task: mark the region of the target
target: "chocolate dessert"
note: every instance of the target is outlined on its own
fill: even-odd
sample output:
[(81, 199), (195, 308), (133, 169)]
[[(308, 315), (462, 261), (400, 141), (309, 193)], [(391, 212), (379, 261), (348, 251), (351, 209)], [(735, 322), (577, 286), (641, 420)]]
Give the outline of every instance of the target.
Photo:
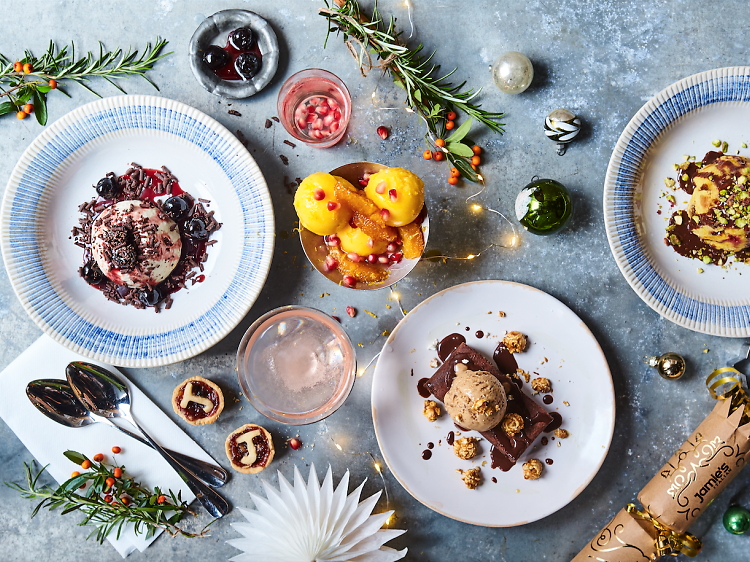
[(507, 414), (515, 414), (523, 418), (523, 426), (518, 434), (508, 435), (503, 429), (502, 423), (490, 430), (479, 432), (494, 446), (491, 453), (493, 466), (505, 471), (511, 469), (523, 453), (553, 420), (552, 416), (528, 396), (520, 390), (514, 379), (500, 372), (497, 366), (466, 344), (464, 338), (459, 334), (452, 334), (444, 339), (439, 345), (439, 354), (444, 361), (425, 385), (434, 396), (442, 401), (450, 388), (456, 375), (455, 368), (457, 364), (464, 364), (468, 370), (489, 372), (500, 381), (507, 394)]

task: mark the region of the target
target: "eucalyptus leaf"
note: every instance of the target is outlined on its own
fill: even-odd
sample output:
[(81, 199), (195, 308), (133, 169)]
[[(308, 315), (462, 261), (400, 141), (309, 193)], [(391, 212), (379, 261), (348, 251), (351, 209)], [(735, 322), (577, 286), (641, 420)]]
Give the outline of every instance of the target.
[(445, 148), (450, 152), (459, 156), (465, 157), (469, 157), (473, 156), (473, 152), (470, 147), (460, 142), (446, 142)]
[(458, 142), (462, 140), (468, 133), (470, 131), (473, 120), (474, 119), (470, 118), (460, 125), (446, 140), (446, 142)]

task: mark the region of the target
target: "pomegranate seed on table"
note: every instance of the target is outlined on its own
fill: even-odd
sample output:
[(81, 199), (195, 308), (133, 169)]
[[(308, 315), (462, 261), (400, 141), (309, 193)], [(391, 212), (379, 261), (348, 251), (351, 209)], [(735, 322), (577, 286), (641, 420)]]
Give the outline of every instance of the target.
[(377, 129), (377, 134), (384, 140), (388, 138), (389, 133), (388, 129), (384, 126), (379, 126)]
[(347, 306), (346, 309), (347, 314), (351, 317), (353, 318), (356, 316), (357, 312), (355, 308), (351, 306)]
[(341, 323), (341, 319), (337, 316), (333, 315), (332, 318), (338, 322)]
[(302, 446), (302, 442), (297, 438), (293, 438), (289, 440), (289, 444), (290, 446), (293, 450), (297, 450)]

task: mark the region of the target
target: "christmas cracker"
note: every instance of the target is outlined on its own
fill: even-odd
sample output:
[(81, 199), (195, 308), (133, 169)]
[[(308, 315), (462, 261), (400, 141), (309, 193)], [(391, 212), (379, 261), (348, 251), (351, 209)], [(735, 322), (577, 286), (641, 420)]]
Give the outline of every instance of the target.
[[(632, 504), (621, 510), (593, 540), (574, 558), (572, 562), (644, 562), (654, 560), (664, 555), (683, 553), (694, 557), (700, 550), (700, 541), (686, 532), (692, 524), (750, 460), (750, 421), (748, 399), (737, 379), (727, 377), (718, 382), (725, 384), (736, 382), (727, 394), (717, 396), (714, 391), (719, 384), (709, 386), (712, 396), (720, 400), (714, 409), (638, 495), (643, 511)], [(713, 372), (708, 382), (715, 376), (731, 369), (725, 368)]]

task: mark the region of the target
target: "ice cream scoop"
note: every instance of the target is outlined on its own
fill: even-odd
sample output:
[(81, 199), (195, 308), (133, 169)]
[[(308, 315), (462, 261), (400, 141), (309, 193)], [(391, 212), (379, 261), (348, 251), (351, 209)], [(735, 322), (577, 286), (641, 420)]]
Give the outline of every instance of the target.
[(357, 228), (353, 228), (347, 223), (343, 228), (336, 233), (340, 239), (341, 247), (345, 252), (352, 252), (364, 257), (373, 254), (381, 254), (385, 252), (388, 245), (388, 242), (371, 238), (361, 230)]
[(177, 224), (149, 202), (137, 200), (118, 202), (104, 210), (96, 219), (92, 225), (91, 235), (93, 256), (102, 272), (116, 284), (136, 288), (143, 288), (156, 286), (167, 278), (178, 263), (181, 256), (182, 244)]
[(328, 173), (313, 173), (302, 181), (295, 194), (294, 201), (295, 210), (302, 226), (314, 233), (321, 236), (334, 234), (345, 226), (352, 216), (352, 211), (338, 201), (334, 194), (334, 190), (337, 182), (352, 190), (356, 189), (346, 180)]
[(456, 369), (456, 375), (453, 380), (450, 388), (444, 397), (444, 402), (447, 412), (456, 423), (467, 430), (486, 431), (494, 427), (501, 422), (506, 412), (507, 400), (503, 387), (499, 380), (489, 372), (468, 370), (465, 365), (457, 364)]
[(415, 220), (424, 206), (424, 183), (417, 175), (403, 168), (386, 168), (371, 176), (365, 190), (367, 196), (378, 208), (388, 210), (384, 220), (388, 226), (397, 227), (407, 225)]

